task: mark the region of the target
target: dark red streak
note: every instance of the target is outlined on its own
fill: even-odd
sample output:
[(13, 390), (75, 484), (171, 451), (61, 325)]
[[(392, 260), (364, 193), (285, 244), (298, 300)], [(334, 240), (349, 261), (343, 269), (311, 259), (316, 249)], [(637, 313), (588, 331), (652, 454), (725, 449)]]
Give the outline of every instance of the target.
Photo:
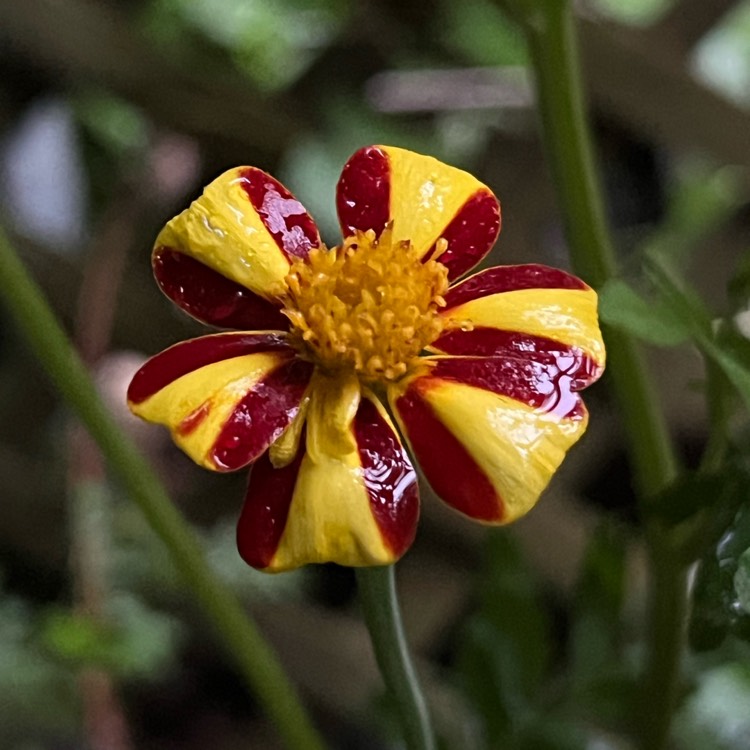
[[(454, 280), (472, 268), (487, 254), (494, 244), (500, 231), (501, 221), (500, 205), (495, 196), (488, 189), (481, 189), (467, 200), (441, 234), (448, 243), (448, 249), (438, 260), (449, 269), (449, 279)], [(426, 253), (425, 258), (429, 258), (434, 247)]]
[(153, 273), (163, 293), (191, 316), (208, 325), (243, 330), (288, 330), (289, 322), (277, 306), (226, 277), (197, 260), (174, 249), (163, 246), (155, 249), (152, 258)]
[(526, 264), (524, 265), (498, 266), (478, 272), (450, 289), (445, 297), (448, 309), (482, 297), (504, 292), (535, 288), (588, 290), (589, 288), (585, 283), (573, 275), (561, 270), (537, 264)]
[(314, 366), (302, 360), (294, 359), (279, 366), (260, 381), (240, 400), (222, 429), (211, 451), (211, 459), (218, 470), (223, 471), (237, 470), (257, 459), (283, 431), (298, 413), (301, 400), (308, 385)]
[(359, 150), (352, 156), (344, 167), (337, 186), (336, 203), (340, 225), (344, 236), (350, 236), (357, 230), (366, 231), (372, 229), (379, 236), (390, 218), (390, 164), (387, 154), (375, 146), (370, 146)]
[(396, 436), (370, 400), (363, 397), (354, 422), (354, 430), (363, 472), (364, 483), (369, 496), (371, 509), (385, 543), (394, 555), (400, 556), (407, 550), (413, 541), (419, 516), (419, 497), (417, 476), (407, 455)]
[(304, 433), (297, 454), (291, 463), (284, 467), (275, 470), (267, 454), (262, 456), (252, 465), (245, 502), (237, 525), (237, 543), (239, 554), (246, 563), (256, 568), (262, 569), (268, 566), (277, 550), (286, 525), (302, 460), (305, 454)]
[(181, 421), (177, 427), (178, 434), (184, 437), (195, 431), (202, 422), (206, 419), (210, 412), (211, 408), (210, 402), (207, 401), (202, 404)]
[(204, 366), (236, 357), (254, 353), (271, 352), (280, 352), (292, 357), (296, 352), (286, 343), (284, 333), (226, 333), (212, 335), (184, 341), (174, 345), (148, 360), (136, 374), (130, 384), (127, 397), (132, 404), (141, 403), (177, 379)]
[(430, 406), (423, 400), (415, 387), (411, 387), (396, 401), (396, 407), (406, 427), (410, 444), (427, 480), (441, 499), (462, 513), (476, 519), (489, 522), (501, 522), (504, 515), (503, 504), (490, 481), (464, 447), (434, 414)]
[(578, 391), (592, 384), (601, 376), (603, 369), (594, 360), (579, 349), (545, 337), (487, 327), (477, 327), (468, 331), (457, 330), (450, 331), (434, 341), (431, 347), (450, 355), (518, 358), (539, 363), (548, 367), (559, 367), (561, 360), (566, 362), (572, 357), (578, 365), (570, 368), (566, 363), (566, 372), (572, 379), (571, 390)]
[(316, 224), (304, 207), (282, 184), (260, 169), (250, 167), (241, 171), (240, 176), (241, 185), (264, 225), (288, 260), (307, 257), (311, 248), (320, 246), (321, 242)]
[(552, 363), (544, 364), (528, 359), (505, 357), (453, 357), (438, 359), (429, 377), (456, 382), (479, 388), (514, 399), (544, 413), (550, 413), (559, 418), (581, 418), (586, 413), (580, 398), (571, 388), (573, 374), (579, 367), (582, 356), (578, 355), (562, 356)]

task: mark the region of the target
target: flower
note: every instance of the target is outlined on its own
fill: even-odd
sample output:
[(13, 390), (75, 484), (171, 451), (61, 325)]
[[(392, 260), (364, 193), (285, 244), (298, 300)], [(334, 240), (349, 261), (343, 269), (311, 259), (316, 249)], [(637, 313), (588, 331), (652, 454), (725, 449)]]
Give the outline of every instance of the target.
[(238, 529), (239, 554), (252, 566), (272, 572), (310, 563), (332, 561), (351, 566), (390, 564), (412, 544), (419, 513), (418, 479), (400, 434), (437, 495), (456, 510), (481, 522), (501, 525), (520, 517), (534, 505), (568, 450), (586, 430), (587, 412), (577, 392), (601, 376), (605, 355), (597, 320), (595, 291), (565, 271), (534, 264), (488, 268), (458, 282), (492, 247), (500, 230), (500, 206), (492, 191), (469, 174), (428, 157), (393, 147), (373, 146), (359, 150), (347, 161), (337, 187), (336, 205), (344, 239), (339, 247), (327, 250), (306, 210), (283, 185), (256, 167), (239, 167), (219, 176), (190, 207), (168, 223), (157, 238), (152, 258), (155, 277), (163, 292), (189, 314), (206, 324), (232, 330), (178, 343), (149, 360), (135, 376), (128, 391), (129, 408), (144, 419), (167, 425), (177, 445), (199, 464), (215, 471), (231, 471), (254, 464)]

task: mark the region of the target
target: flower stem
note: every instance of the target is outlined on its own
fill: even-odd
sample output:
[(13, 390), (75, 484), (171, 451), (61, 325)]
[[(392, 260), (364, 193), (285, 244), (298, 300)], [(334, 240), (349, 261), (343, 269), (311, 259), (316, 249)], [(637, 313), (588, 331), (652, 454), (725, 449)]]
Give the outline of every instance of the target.
[(406, 745), (409, 750), (434, 750), (435, 742), (428, 711), (409, 653), (403, 629), (396, 592), (394, 566), (356, 568), (359, 595), (365, 621), (367, 625), (378, 665), (387, 687), (399, 712)]
[(324, 746), (274, 653), (234, 596), (208, 568), (200, 542), (173, 505), (147, 461), (141, 456), (131, 441), (123, 435), (102, 403), (86, 370), (38, 287), (26, 271), (1, 229), (0, 232), (0, 298), (58, 389), (97, 443), (109, 465), (132, 499), (138, 504), (152, 528), (167, 547), (175, 565), (198, 599), (249, 686), (274, 723), (286, 746), (294, 750), (323, 750)]
[[(642, 748), (649, 750), (662, 750), (666, 744), (680, 677), (680, 658), (684, 645), (684, 624), (687, 604), (686, 567), (676, 562), (666, 534), (647, 517), (648, 502), (674, 478), (677, 468), (674, 450), (640, 349), (633, 339), (617, 330), (605, 329), (609, 364), (608, 371), (624, 424), (635, 477), (635, 485), (647, 524), (646, 536), (650, 551), (651, 568), (648, 619), (648, 638), (641, 729)], [(543, 136), (561, 209), (574, 269), (596, 288), (616, 274), (616, 262), (607, 226), (583, 97), (578, 49), (572, 9), (568, 0), (505, 0), (505, 6), (525, 29), (536, 80)]]

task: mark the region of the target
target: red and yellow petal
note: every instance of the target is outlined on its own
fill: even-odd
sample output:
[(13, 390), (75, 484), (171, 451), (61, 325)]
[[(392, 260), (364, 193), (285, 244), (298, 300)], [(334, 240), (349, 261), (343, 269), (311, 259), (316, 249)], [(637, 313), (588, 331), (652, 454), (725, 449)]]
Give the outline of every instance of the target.
[(201, 466), (216, 471), (229, 471), (241, 468), (258, 458), (281, 434), (297, 414), (312, 374), (312, 365), (296, 358), (293, 350), (279, 333), (224, 333), (181, 342), (150, 359), (135, 376), (128, 390), (128, 403), (133, 412), (144, 419), (168, 427), (176, 444)]
[(442, 499), (457, 510), (477, 520), (498, 524), (510, 523), (533, 507), (570, 447), (582, 436), (587, 424), (587, 412), (574, 387), (577, 364), (572, 359), (566, 369), (524, 359), (475, 357), (436, 357), (425, 359), (417, 372), (389, 388), (389, 400), (402, 430), (427, 480)]
[(445, 164), (433, 158), (390, 146), (372, 146), (357, 151), (345, 165), (337, 189), (337, 207), (340, 223), (345, 236), (372, 229), (379, 235), (388, 221), (393, 221), (393, 241), (409, 240), (423, 257), (429, 256), (440, 238), (444, 238), (449, 244), (440, 261), (449, 268), (449, 278), (455, 279), (477, 264), (493, 246), (500, 229), (501, 220), (499, 203), (490, 189), (468, 173)]
[(155, 278), (163, 293), (192, 317), (207, 325), (238, 330), (276, 330), (283, 331), (289, 329), (289, 320), (282, 314), (278, 305), (254, 293), (183, 252), (162, 246), (156, 249), (151, 259)]
[[(321, 242), (316, 225), (301, 203), (279, 182), (261, 170), (251, 167), (238, 167), (223, 174), (207, 186), (201, 196), (165, 226), (157, 238), (153, 253), (153, 263), (157, 280), (165, 293), (190, 313), (203, 320), (236, 323), (235, 319), (212, 307), (239, 304), (246, 316), (248, 304), (263, 309), (262, 301), (274, 301), (293, 260), (306, 257), (311, 248), (320, 246)], [(194, 261), (181, 265), (176, 262), (176, 256), (186, 256)], [(248, 291), (241, 302), (237, 303), (238, 286)], [(222, 278), (231, 283), (222, 285)]]
[(558, 359), (578, 358), (579, 368), (576, 387), (581, 388), (597, 379), (604, 370), (605, 351), (598, 323), (596, 293), (578, 278), (561, 270), (533, 264), (496, 267), (479, 272), (451, 288), (446, 295), (446, 307), (440, 312), (446, 320), (446, 332), (429, 346), (431, 351), (455, 355), (488, 356), (507, 356), (532, 359), (551, 365)]
[(252, 566), (273, 572), (291, 569), (309, 563), (335, 562), (347, 566), (383, 565), (393, 563), (407, 550), (413, 540), (419, 513), (418, 485), (416, 475), (394, 427), (382, 406), (370, 392), (360, 393), (356, 379), (316, 377), (311, 388), (306, 432), (292, 462), (276, 469), (266, 455), (253, 466), (246, 500), (238, 526), (238, 546), (241, 556)]

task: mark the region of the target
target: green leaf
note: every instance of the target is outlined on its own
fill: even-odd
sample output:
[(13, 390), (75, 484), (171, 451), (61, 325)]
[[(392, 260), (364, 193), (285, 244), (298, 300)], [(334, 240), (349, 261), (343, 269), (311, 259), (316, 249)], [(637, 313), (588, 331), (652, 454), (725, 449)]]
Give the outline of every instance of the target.
[(654, 304), (641, 296), (628, 283), (621, 279), (612, 279), (606, 283), (599, 293), (599, 314), (602, 321), (611, 326), (622, 330), (649, 343), (660, 346), (675, 346), (689, 340), (690, 332), (684, 321), (665, 304)]
[(717, 508), (726, 510), (730, 515), (725, 521), (722, 531), (733, 517), (742, 501), (746, 498), (750, 485), (746, 473), (735, 467), (726, 466), (720, 471), (711, 473), (685, 472), (649, 503), (649, 512), (667, 526), (675, 526), (688, 520), (701, 511), (710, 511), (715, 514)]
[(691, 645), (697, 650), (705, 650), (717, 647), (730, 632), (743, 639), (750, 641), (750, 612), (747, 608), (747, 577), (750, 558), (750, 504), (745, 504), (736, 515), (733, 522), (710, 551), (703, 558), (696, 577), (689, 633)]
[(167, 616), (147, 609), (133, 597), (123, 595), (110, 602), (111, 616), (105, 620), (95, 620), (84, 615), (58, 610), (49, 612), (41, 632), (42, 644), (56, 657), (75, 666), (97, 666), (124, 677), (148, 677), (156, 674), (168, 664), (171, 659), (178, 640), (179, 630), (176, 622)]
[(646, 267), (647, 276), (657, 289), (662, 299), (674, 315), (679, 317), (689, 331), (690, 338), (706, 357), (710, 358), (721, 370), (736, 390), (748, 409), (750, 409), (750, 343), (730, 326), (723, 324), (716, 324), (696, 293), (691, 289), (661, 260), (655, 257), (648, 257)]

